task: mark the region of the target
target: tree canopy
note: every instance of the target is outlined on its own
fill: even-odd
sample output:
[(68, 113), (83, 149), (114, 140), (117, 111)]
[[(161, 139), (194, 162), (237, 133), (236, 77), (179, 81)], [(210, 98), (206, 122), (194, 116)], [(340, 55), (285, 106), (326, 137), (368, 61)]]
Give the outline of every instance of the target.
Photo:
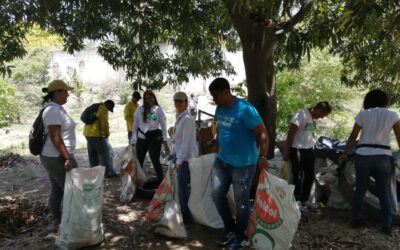
[[(99, 42), (98, 52), (115, 68), (123, 68), (135, 88), (145, 87), (160, 88), (167, 84), (180, 84), (188, 80), (190, 75), (206, 77), (234, 73), (230, 64), (225, 60), (223, 50), (233, 51), (242, 48), (245, 67), (249, 101), (255, 106), (263, 118), (270, 135), (271, 143), (275, 141), (276, 95), (276, 69), (291, 68), (299, 68), (303, 55), (310, 56), (311, 48), (328, 48), (330, 52), (339, 55), (344, 66), (341, 75), (342, 82), (351, 85), (374, 87), (380, 87), (386, 90), (399, 100), (398, 90), (400, 69), (399, 49), (400, 3), (396, 1), (380, 0), (221, 0), (121, 0), (117, 1), (99, 0), (63, 0), (59, 1), (41, 0), (1, 0), (0, 10), (0, 45), (0, 71), (4, 74), (10, 71), (9, 61), (25, 54), (23, 43), (27, 30), (35, 24), (59, 34), (63, 38), (65, 50), (72, 53), (83, 48), (87, 40), (94, 40)], [(163, 49), (164, 45), (174, 47), (174, 53), (168, 53)]]
[[(128, 72), (127, 77), (137, 84), (152, 87), (161, 87), (167, 84), (179, 84), (188, 80), (188, 75), (203, 76), (217, 75), (222, 72), (233, 73), (232, 68), (225, 60), (222, 51), (225, 48), (231, 51), (240, 48), (235, 25), (230, 19), (229, 15), (240, 15), (246, 17), (238, 22), (250, 22), (249, 28), (261, 24), (265, 28), (262, 32), (263, 40), (276, 40), (274, 51), (275, 62), (279, 69), (283, 67), (298, 67), (303, 55), (309, 55), (310, 48), (329, 46), (332, 52), (340, 55), (345, 66), (342, 75), (343, 82), (349, 84), (368, 84), (375, 86), (384, 84), (390, 86), (398, 82), (398, 78), (400, 63), (398, 58), (400, 13), (398, 1), (372, 1), (352, 0), (348, 1), (268, 0), (245, 1), (241, 0), (211, 1), (190, 0), (184, 1), (171, 0), (165, 1), (134, 0), (130, 1), (107, 1), (103, 0), (85, 1), (76, 0), (62, 1), (36, 0), (26, 1), (2, 0), (0, 10), (3, 14), (0, 18), (0, 44), (1, 48), (0, 65), (2, 72), (6, 72), (6, 64), (16, 57), (25, 55), (23, 41), (29, 28), (36, 24), (49, 29), (61, 35), (65, 43), (65, 49), (70, 52), (82, 49), (86, 39), (101, 41), (99, 52), (114, 68), (124, 68)], [(167, 56), (159, 45), (171, 45), (177, 52)]]

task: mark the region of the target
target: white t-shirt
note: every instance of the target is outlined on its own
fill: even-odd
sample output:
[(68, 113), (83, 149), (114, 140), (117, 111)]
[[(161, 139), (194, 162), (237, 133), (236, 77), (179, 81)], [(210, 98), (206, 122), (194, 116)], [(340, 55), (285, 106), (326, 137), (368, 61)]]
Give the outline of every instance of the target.
[[(363, 144), (375, 144), (379, 145), (390, 146), (390, 134), (392, 130), (394, 124), (399, 121), (398, 114), (385, 108), (370, 108), (372, 109), (362, 110), (355, 118), (355, 122), (362, 128), (360, 137), (358, 145)], [(392, 151), (388, 149), (376, 148), (365, 147), (357, 148), (356, 153), (362, 155), (392, 155)]]
[[(151, 107), (150, 111), (147, 115), (146, 123), (143, 119), (144, 106), (139, 107), (135, 113), (134, 118), (132, 129), (132, 133), (131, 144), (135, 144), (137, 142), (137, 138), (145, 139), (144, 134), (148, 131), (159, 129), (161, 127), (163, 139), (165, 142), (167, 139), (167, 130), (166, 117), (161, 107), (155, 105)], [(138, 132), (139, 127), (142, 132)]]
[[(64, 109), (63, 107), (56, 103), (50, 102), (46, 107), (43, 113), (43, 120), (45, 133), (48, 134), (48, 125), (61, 125), (61, 137), (69, 153), (70, 154), (74, 154), (76, 146), (76, 139), (75, 130), (76, 124), (73, 120)], [(56, 157), (60, 156), (60, 152), (56, 149), (51, 140), (50, 136), (47, 136), (45, 143), (43, 147), (41, 155), (49, 157)]]
[(195, 111), (197, 111), (197, 100), (195, 99), (190, 99), (189, 102), (189, 106), (190, 110)]
[(294, 137), (294, 138), (293, 142), (291, 146), (295, 148), (300, 148), (304, 149), (311, 148), (313, 147), (316, 141), (315, 137), (316, 127), (316, 123), (312, 118), (310, 111), (307, 109), (301, 109), (296, 112), (293, 117), (291, 121), (291, 123), (292, 123), (298, 127), (298, 129)]

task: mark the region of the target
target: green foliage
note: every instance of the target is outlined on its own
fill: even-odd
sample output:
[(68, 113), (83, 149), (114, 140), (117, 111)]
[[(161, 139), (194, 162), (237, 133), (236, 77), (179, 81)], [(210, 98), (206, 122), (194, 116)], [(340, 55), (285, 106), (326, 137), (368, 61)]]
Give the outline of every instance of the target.
[[(312, 49), (330, 48), (330, 52), (340, 56), (342, 66), (340, 80), (349, 85), (373, 87), (380, 86), (400, 99), (399, 89), (400, 59), (398, 55), (400, 51), (400, 2), (385, 0), (329, 0), (256, 0), (252, 1), (234, 0), (215, 1), (183, 0), (152, 1), (146, 0), (124, 1), (95, 0), (91, 1), (60, 1), (38, 0), (26, 1), (3, 0), (0, 5), (0, 73), (7, 74), (11, 69), (9, 63), (15, 58), (22, 57), (26, 52), (23, 44), (27, 31), (36, 24), (48, 28), (63, 37), (65, 48), (70, 53), (84, 48), (86, 40), (100, 41), (99, 53), (116, 69), (126, 69), (128, 80), (134, 81), (134, 89), (150, 88), (159, 89), (168, 84), (177, 85), (187, 81), (190, 75), (207, 77), (234, 73), (230, 64), (225, 60), (223, 51), (224, 47), (231, 51), (238, 49), (239, 42), (247, 53), (245, 63), (254, 62), (256, 57), (261, 64), (273, 58), (267, 65), (260, 65), (249, 72), (250, 65), (246, 65), (247, 74), (252, 76), (248, 83), (250, 87), (254, 83), (268, 85), (273, 85), (270, 78), (263, 77), (266, 71), (273, 77), (275, 66), (278, 70), (300, 68), (304, 54), (310, 59)], [(333, 98), (331, 88), (341, 90), (337, 82), (308, 82), (313, 79), (306, 75), (300, 76), (300, 81), (295, 73), (287, 71), (288, 76), (281, 75), (283, 86), (278, 86), (278, 97), (288, 99), (288, 106), (292, 109), (306, 103), (311, 106), (319, 98)], [(292, 91), (288, 86), (292, 87), (303, 94), (311, 91), (316, 96), (314, 100), (300, 99), (287, 96), (286, 93)], [(163, 45), (171, 46), (175, 51), (167, 51)], [(263, 48), (271, 48), (267, 53), (260, 54)], [(259, 76), (264, 81), (257, 81), (255, 76)], [(323, 76), (310, 74), (316, 79)], [(269, 121), (273, 122), (275, 117), (268, 117)], [(266, 108), (259, 105), (258, 110)], [(319, 86), (312, 90), (310, 86)]]
[(118, 89), (119, 103), (120, 104), (127, 104), (130, 99), (133, 92), (131, 87), (128, 85), (123, 85)]
[(63, 43), (62, 39), (59, 35), (52, 33), (47, 29), (43, 29), (38, 26), (39, 25), (34, 25), (29, 31), (26, 36), (26, 42), (24, 42), (24, 44), (25, 48), (30, 49), (35, 49), (40, 48), (48, 50), (61, 49), (63, 45)]
[(83, 82), (80, 80), (77, 74), (75, 68), (71, 77), (70, 84), (74, 89), (73, 88), (73, 93), (75, 94), (78, 99), (78, 101), (81, 101), (82, 94), (85, 90), (86, 89)]
[(34, 49), (29, 49), (27, 55), (22, 59), (18, 59), (13, 61), (14, 68), (10, 77), (7, 77), (6, 80), (14, 84), (18, 85), (25, 86), (30, 84), (43, 86), (47, 84), (49, 80), (48, 73), (48, 66), (50, 59), (50, 53), (48, 50), (40, 48), (36, 48)]
[(15, 90), (11, 85), (4, 80), (0, 79), (0, 128), (9, 126), (12, 122), (16, 122), (19, 118), (20, 112), (19, 108), (17, 94), (16, 96)]
[(353, 107), (354, 103), (350, 102), (358, 95), (358, 91), (352, 88), (342, 86), (340, 82), (340, 76), (341, 66), (339, 58), (330, 56), (326, 51), (313, 51), (310, 58), (310, 62), (303, 62), (302, 68), (298, 71), (283, 70), (277, 74), (277, 89), (278, 103), (277, 126), (277, 132), (280, 137), (285, 137), (291, 117), (299, 109), (312, 107), (317, 103), (321, 101), (327, 101), (333, 106), (333, 112), (326, 119), (329, 123), (323, 131), (324, 135), (340, 138), (344, 138), (348, 136), (352, 125), (353, 110), (346, 109), (347, 106)]
[(241, 82), (234, 87), (231, 88), (232, 91), (234, 95), (238, 96), (242, 98), (247, 99), (246, 85), (246, 81), (243, 81)]
[(400, 52), (400, 13), (399, 9), (400, 5), (400, 1), (372, 1), (355, 0), (339, 5), (339, 10), (328, 10), (329, 15), (333, 15), (335, 11), (337, 15), (337, 20), (334, 27), (336, 32), (336, 38), (332, 44), (331, 51), (342, 58), (343, 68), (341, 74), (341, 81), (347, 85), (356, 86), (362, 85), (368, 88), (380, 88), (386, 91), (390, 96), (392, 101), (400, 104), (400, 57), (398, 56)]

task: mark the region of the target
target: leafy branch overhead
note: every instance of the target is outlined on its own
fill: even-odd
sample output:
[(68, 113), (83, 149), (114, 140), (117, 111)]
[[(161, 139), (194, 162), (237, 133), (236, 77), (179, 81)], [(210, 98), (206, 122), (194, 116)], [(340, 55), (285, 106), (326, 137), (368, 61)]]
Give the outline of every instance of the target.
[[(227, 0), (223, 1), (175, 0), (158, 1), (154, 0), (111, 1), (101, 0), (82, 1), (78, 0), (59, 1), (41, 0), (23, 1), (3, 0), (0, 7), (0, 39), (0, 72), (4, 75), (11, 72), (10, 62), (15, 58), (22, 58), (26, 53), (23, 43), (27, 31), (35, 24), (59, 34), (64, 38), (65, 50), (71, 53), (84, 48), (87, 39), (99, 41), (99, 53), (115, 68), (124, 68), (127, 72), (127, 77), (138, 87), (159, 88), (167, 84), (180, 84), (187, 81), (190, 75), (204, 77), (215, 76), (223, 72), (230, 74), (234, 73), (231, 64), (225, 60), (223, 50), (236, 51), (245, 40), (253, 40), (253, 47), (262, 46), (271, 41), (274, 45), (275, 64), (280, 70), (286, 67), (298, 68), (304, 55), (309, 56), (312, 48), (329, 47), (331, 52), (340, 56), (343, 64), (342, 82), (352, 85), (383, 86), (388, 89), (396, 89), (399, 85), (400, 60), (398, 56), (400, 47), (400, 11), (398, 1), (356, 0), (341, 1), (333, 0), (326, 1), (318, 0)], [(173, 49), (174, 53), (167, 53), (169, 45)], [(261, 41), (255, 36), (262, 36)]]

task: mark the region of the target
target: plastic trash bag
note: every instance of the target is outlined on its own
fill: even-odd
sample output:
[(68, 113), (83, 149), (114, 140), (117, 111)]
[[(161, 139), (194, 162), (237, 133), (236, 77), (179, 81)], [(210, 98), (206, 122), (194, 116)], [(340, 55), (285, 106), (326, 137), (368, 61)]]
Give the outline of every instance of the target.
[(130, 145), (124, 151), (123, 159), (121, 163), (120, 172), (121, 180), (122, 184), (122, 188), (120, 196), (120, 201), (126, 203), (130, 202), (133, 198), (136, 192), (137, 187), (143, 185), (147, 179), (145, 174), (136, 156), (136, 149)]
[(297, 230), (299, 221), (301, 216), (300, 211), (295, 201), (294, 194), (294, 186), (289, 184), (285, 181), (263, 170), (260, 174), (255, 203), (255, 208), (250, 217), (250, 221), (247, 233), (251, 244), (257, 249), (273, 250), (274, 249), (289, 249), (292, 241)]
[(63, 208), (62, 217), (59, 235), (55, 243), (56, 247), (60, 249), (76, 249), (101, 243), (103, 240), (103, 229), (101, 221), (102, 217), (103, 197), (103, 186), (105, 167), (101, 166), (90, 168), (75, 168), (66, 173), (63, 202)]
[(185, 227), (183, 223), (183, 219), (179, 203), (178, 189), (178, 185), (176, 175), (173, 165), (169, 165), (166, 173), (162, 182), (157, 189), (155, 194), (153, 198), (150, 203), (148, 210), (147, 219), (151, 222), (153, 231), (160, 234), (170, 237), (175, 238), (187, 238), (187, 232)]

